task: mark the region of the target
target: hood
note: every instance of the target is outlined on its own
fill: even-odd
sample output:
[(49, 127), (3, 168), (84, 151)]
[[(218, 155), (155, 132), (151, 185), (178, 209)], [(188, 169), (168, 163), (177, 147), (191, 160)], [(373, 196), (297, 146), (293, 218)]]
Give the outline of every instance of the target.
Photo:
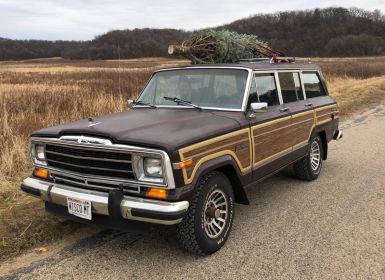
[(65, 135), (82, 135), (106, 137), (110, 138), (115, 143), (133, 145), (156, 148), (171, 152), (188, 145), (239, 129), (241, 121), (245, 119), (243, 112), (222, 112), (207, 110), (200, 111), (196, 109), (188, 109), (160, 108), (156, 109), (146, 108), (137, 108), (122, 112), (100, 117), (93, 118), (94, 126), (88, 128), (89, 122), (87, 119), (63, 125), (56, 126), (35, 131), (31, 136), (38, 137), (59, 137)]

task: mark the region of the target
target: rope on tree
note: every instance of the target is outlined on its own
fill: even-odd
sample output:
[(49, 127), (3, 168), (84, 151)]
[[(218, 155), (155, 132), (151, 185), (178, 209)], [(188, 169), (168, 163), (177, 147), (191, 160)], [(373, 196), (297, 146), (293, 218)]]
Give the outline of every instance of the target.
[(210, 29), (197, 33), (188, 39), (183, 41), (181, 45), (170, 45), (168, 49), (169, 54), (181, 55), (191, 60), (193, 64), (224, 63), (232, 63), (243, 59), (264, 58), (272, 58), (285, 55), (281, 53), (274, 51), (264, 42), (260, 40), (254, 35), (241, 34), (225, 30), (214, 30)]

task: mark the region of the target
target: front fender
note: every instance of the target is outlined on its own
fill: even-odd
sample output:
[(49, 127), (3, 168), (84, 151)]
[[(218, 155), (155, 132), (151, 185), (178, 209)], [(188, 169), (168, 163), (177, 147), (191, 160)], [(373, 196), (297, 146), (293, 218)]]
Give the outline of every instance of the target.
[[(196, 186), (205, 174), (215, 170), (221, 172), (228, 177), (232, 185), (235, 197), (235, 202), (248, 205), (249, 201), (243, 187), (246, 183), (246, 178), (244, 178), (248, 176), (242, 174), (239, 169), (237, 164), (233, 158), (229, 155), (225, 155), (207, 161), (202, 164), (198, 169), (193, 179), (193, 185)], [(251, 176), (251, 173), (248, 175)]]

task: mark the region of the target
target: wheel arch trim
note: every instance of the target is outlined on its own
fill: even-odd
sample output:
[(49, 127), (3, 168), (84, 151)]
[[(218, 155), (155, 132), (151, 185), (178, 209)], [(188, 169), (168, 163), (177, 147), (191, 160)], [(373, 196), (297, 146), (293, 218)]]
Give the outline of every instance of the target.
[[(226, 154), (221, 156), (208, 160), (203, 163), (198, 167), (194, 177), (192, 179), (192, 184), (195, 185), (208, 173), (214, 171), (218, 171), (224, 174), (229, 180), (232, 186), (234, 192), (235, 200), (237, 203), (249, 205), (249, 201), (246, 193), (243, 187), (242, 178), (245, 175), (240, 171), (238, 166), (234, 159), (231, 155)], [(231, 168), (233, 172), (229, 174), (227, 174), (224, 172), (227, 168)]]

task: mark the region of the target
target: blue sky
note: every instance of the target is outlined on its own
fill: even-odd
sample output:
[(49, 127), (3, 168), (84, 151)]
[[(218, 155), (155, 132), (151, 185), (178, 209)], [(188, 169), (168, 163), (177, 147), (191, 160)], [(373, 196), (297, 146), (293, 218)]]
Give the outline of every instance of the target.
[(383, 14), (385, 10), (385, 0), (352, 0), (330, 1), (292, 0), (288, 1), (276, 0), (195, 0), (185, 1), (165, 0), (161, 1), (151, 0), (92, 0), (0, 0), (0, 37), (16, 39), (81, 40), (87, 40), (113, 29), (129, 29), (146, 27), (157, 28), (176, 28), (190, 30), (219, 25), (259, 13), (267, 13), (285, 10), (297, 10), (337, 6), (362, 8), (369, 10), (379, 9)]

